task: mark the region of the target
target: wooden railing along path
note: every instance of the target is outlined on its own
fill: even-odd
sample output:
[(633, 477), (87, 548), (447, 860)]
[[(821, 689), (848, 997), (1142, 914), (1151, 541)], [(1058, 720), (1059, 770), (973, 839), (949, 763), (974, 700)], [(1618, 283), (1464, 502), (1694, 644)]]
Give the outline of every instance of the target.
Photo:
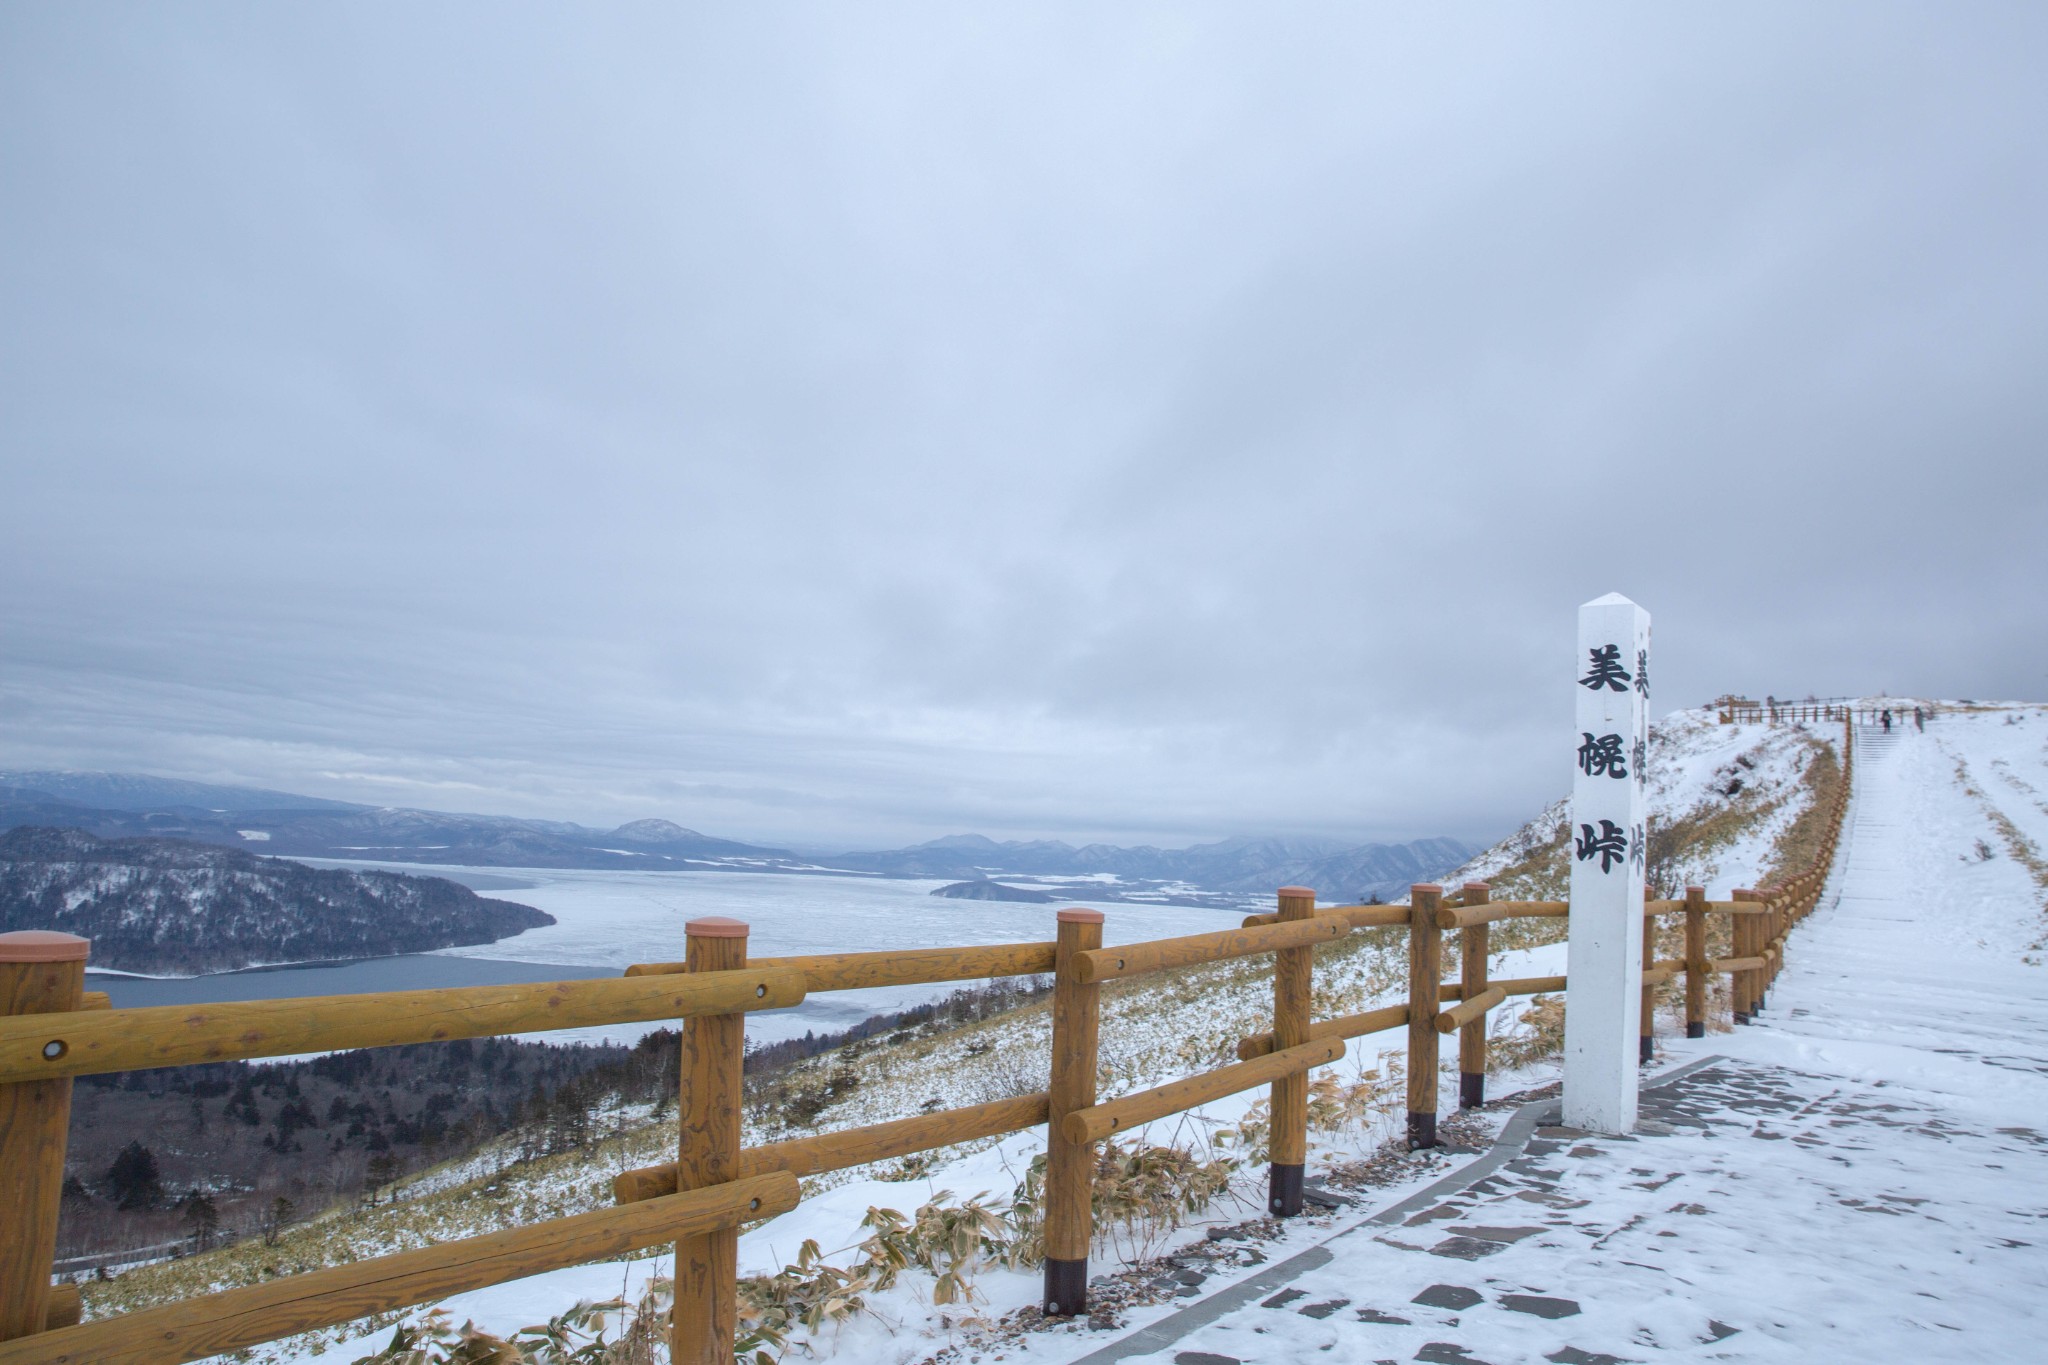
[[(1307, 1071), (1345, 1056), (1347, 1039), (1405, 1029), (1409, 1145), (1435, 1146), (1441, 1039), (1457, 1033), (1461, 1106), (1484, 1103), (1488, 1012), (1511, 997), (1566, 990), (1566, 977), (1490, 979), (1488, 928), (1511, 918), (1566, 918), (1565, 902), (1498, 901), (1476, 882), (1455, 893), (1417, 884), (1407, 905), (1316, 906), (1313, 890), (1282, 887), (1275, 913), (1249, 916), (1240, 929), (1104, 948), (1101, 911), (1061, 909), (1054, 942), (749, 959), (745, 924), (718, 918), (690, 922), (684, 962), (635, 965), (620, 979), (115, 1010), (82, 990), (86, 941), (41, 931), (0, 935), (0, 1235), (0, 1365), (154, 1365), (188, 1361), (562, 1267), (673, 1243), (676, 1267), (672, 1349), (675, 1362), (731, 1362), (736, 1312), (736, 1244), (740, 1226), (796, 1207), (800, 1177), (1046, 1125), (1045, 1312), (1069, 1316), (1087, 1311), (1092, 1144), (1110, 1135), (1250, 1088), (1270, 1086), (1269, 1211), (1284, 1218), (1301, 1212), (1307, 1144)], [(678, 1160), (617, 1177), (613, 1208), (501, 1230), (80, 1324), (76, 1287), (51, 1284), (72, 1077), (176, 1065), (663, 1019), (683, 1019)], [(745, 1013), (797, 1004), (813, 992), (1043, 974), (1054, 975), (1048, 1089), (1037, 1094), (750, 1148), (740, 1144)], [(1241, 1040), (1236, 1063), (1111, 1100), (1096, 1095), (1100, 987), (1104, 982), (1266, 953), (1275, 955), (1272, 1030)], [(1656, 987), (1683, 976), (1687, 1036), (1704, 1036), (1710, 978), (1729, 974), (1734, 1018), (1744, 1023), (1761, 1010), (1791, 929), (1816, 903), (1843, 824), (1852, 758), (1845, 745), (1843, 773), (1813, 865), (1773, 887), (1710, 902), (1696, 886), (1678, 900), (1646, 899), (1641, 1055), (1652, 1055)], [(1368, 928), (1408, 933), (1409, 1000), (1346, 1017), (1312, 1018), (1314, 949)], [(1683, 956), (1655, 960), (1656, 923), (1683, 919)], [(1730, 917), (1733, 955), (1709, 959), (1707, 924), (1713, 914)], [(1460, 935), (1460, 979), (1442, 981), (1443, 935)]]

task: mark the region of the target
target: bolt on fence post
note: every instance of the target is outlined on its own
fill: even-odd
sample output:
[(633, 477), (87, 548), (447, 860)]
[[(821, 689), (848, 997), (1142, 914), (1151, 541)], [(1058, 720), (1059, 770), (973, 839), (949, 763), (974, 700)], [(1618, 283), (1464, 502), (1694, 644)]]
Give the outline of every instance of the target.
[[(678, 1191), (689, 1191), (736, 1180), (741, 1139), (745, 1013), (684, 1019), (677, 1105), (679, 1118)], [(676, 1365), (729, 1365), (733, 1360), (737, 1310), (736, 1271), (737, 1227), (676, 1241), (671, 1356)], [(705, 917), (686, 923), (686, 970), (693, 973), (743, 968), (746, 964), (749, 927), (744, 922), (722, 917)]]
[[(1730, 986), (1733, 1016), (1736, 1024), (1746, 1025), (1752, 1022), (1753, 1004), (1758, 994), (1755, 969), (1745, 968), (1732, 973)], [(1732, 951), (1737, 958), (1748, 958), (1760, 955), (1760, 915), (1751, 913), (1735, 914), (1731, 928)], [(1731, 900), (1747, 904), (1760, 902), (1763, 898), (1759, 892), (1751, 889), (1736, 889), (1731, 894)]]
[[(72, 1080), (66, 1077), (0, 1084), (0, 1341), (42, 1332), (47, 1325), (65, 1160)], [(0, 934), (0, 1017), (72, 1011), (80, 1008), (89, 941), (70, 934), (32, 930)], [(45, 1049), (46, 1056), (62, 1056), (63, 1042), (53, 1040)]]
[[(1482, 1016), (1462, 1025), (1459, 1038), (1460, 1108), (1475, 1108), (1484, 1104), (1487, 1061), (1487, 1020)], [(1489, 926), (1484, 923), (1461, 928), (1460, 936), (1461, 999), (1471, 1001), (1488, 988), (1489, 952)], [(1467, 882), (1462, 888), (1462, 903), (1467, 907), (1489, 904), (1491, 886), (1482, 882)]]
[(1442, 888), (1434, 884), (1416, 884), (1411, 888), (1409, 1010), (1407, 1049), (1407, 1140), (1410, 1151), (1436, 1146), (1439, 1038), (1434, 1022), (1440, 1007), (1441, 967), (1441, 934), (1435, 920), (1442, 901)]
[[(1645, 979), (1640, 990), (1639, 1039), (1639, 1065), (1651, 1063), (1654, 1059), (1655, 1008), (1656, 986), (1652, 980)], [(1655, 917), (1646, 909), (1643, 915), (1643, 969), (1646, 974), (1654, 970), (1657, 960), (1655, 947), (1657, 927)], [(1651, 897), (1646, 889), (1645, 902)]]
[(1088, 1260), (1092, 1239), (1092, 1144), (1073, 1142), (1064, 1135), (1062, 1124), (1066, 1114), (1095, 1105), (1098, 1055), (1099, 985), (1075, 979), (1075, 955), (1102, 946), (1104, 917), (1101, 911), (1074, 907), (1058, 911), (1049, 1093), (1048, 1156), (1044, 1188), (1045, 1205), (1044, 1234), (1045, 1247), (1043, 1311), (1050, 1316), (1079, 1316), (1087, 1311)]
[[(1293, 1217), (1302, 1211), (1307, 1138), (1308, 1074), (1303, 1070), (1275, 1079), (1270, 1086), (1269, 1213), (1279, 1217)], [(1314, 947), (1310, 945), (1278, 950), (1275, 954), (1273, 1031), (1275, 1052), (1310, 1042)], [(1311, 919), (1315, 912), (1315, 891), (1290, 885), (1278, 891), (1278, 919), (1283, 922)]]
[(1685, 891), (1686, 1037), (1690, 1039), (1704, 1038), (1706, 1030), (1706, 991), (1708, 971), (1705, 912), (1706, 895), (1704, 887), (1688, 886)]

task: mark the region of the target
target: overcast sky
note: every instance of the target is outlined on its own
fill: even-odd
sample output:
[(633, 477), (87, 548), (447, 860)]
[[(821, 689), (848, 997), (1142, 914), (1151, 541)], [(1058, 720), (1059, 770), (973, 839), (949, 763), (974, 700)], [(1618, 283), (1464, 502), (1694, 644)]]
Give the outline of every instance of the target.
[(1568, 788), (1574, 608), (1620, 590), (1654, 613), (1658, 712), (1733, 691), (2027, 697), (2048, 694), (2042, 587), (2048, 580), (2048, 6), (2012, 5), (504, 5), (5, 5), (0, 29), (0, 765), (136, 770), (384, 803), (613, 822), (645, 815), (773, 843), (885, 845), (959, 831), (1174, 843), (1241, 832), (1494, 838)]

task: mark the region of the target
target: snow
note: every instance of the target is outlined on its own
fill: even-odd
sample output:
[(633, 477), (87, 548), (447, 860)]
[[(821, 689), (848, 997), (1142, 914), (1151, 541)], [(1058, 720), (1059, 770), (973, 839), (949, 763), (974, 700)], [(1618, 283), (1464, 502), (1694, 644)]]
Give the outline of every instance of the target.
[[(2048, 967), (2043, 967), (2048, 708), (1947, 709), (1923, 732), (1861, 730), (1849, 830), (1820, 906), (1796, 932), (1758, 1024), (1696, 1041), (1660, 1037), (1666, 1062), (1707, 1064), (1646, 1102), (1646, 1116), (1666, 1128), (1629, 1140), (1542, 1137), (1520, 1169), (1415, 1226), (1367, 1223), (1364, 1209), (1291, 1226), (1276, 1256), (1324, 1242), (1333, 1259), (1294, 1280), (1302, 1301), (1235, 1309), (1142, 1360), (1200, 1351), (1240, 1360), (1643, 1358), (1914, 1361), (2033, 1357), (2042, 1326), (2038, 1287), (2048, 1281)], [(917, 901), (930, 884), (815, 879), (853, 915), (778, 917), (742, 875), (721, 874), (695, 899), (675, 895), (679, 875), (532, 873), (558, 883), (514, 896), (565, 919), (539, 959), (575, 952), (654, 955), (691, 914), (732, 913), (756, 923), (757, 953), (830, 950), (819, 939), (850, 932), (855, 946), (1042, 938), (1052, 908)], [(1654, 818), (1682, 818), (1739, 775), (1754, 819), (1677, 871), (1716, 897), (1767, 878), (1774, 841), (1805, 806), (1800, 776), (1834, 726), (1721, 726), (1687, 712), (1664, 721), (1651, 781)], [(924, 1182), (881, 1182), (859, 1173), (741, 1239), (741, 1273), (777, 1270), (805, 1237), (839, 1256), (871, 1203), (908, 1211), (938, 1190), (1006, 1196), (1044, 1140), (1037, 1129), (949, 1161)], [(1233, 977), (1195, 1001), (1149, 1000), (1143, 1013), (1104, 1009), (1105, 1096), (1197, 1069), (1214, 1046), (1190, 1011), (1208, 1011), (1225, 1033), (1266, 987)], [(587, 1299), (634, 1291), (663, 1259), (560, 1271), (448, 1300), (452, 1316), (506, 1332)], [(820, 1348), (845, 1365), (894, 1365), (924, 1358), (951, 1339), (910, 1278)], [(917, 1105), (920, 1077), (879, 1074), (830, 1116), (834, 1126), (895, 1116)], [(1217, 926), (1215, 911), (1107, 905), (1112, 942)], [(1106, 1334), (1063, 1328), (1006, 1347), (1035, 1361), (1073, 1361), (1106, 1344)], [(1037, 1275), (989, 1270), (977, 1279), (989, 1317), (1035, 1300)], [(1254, 1093), (1154, 1126), (1187, 1135), (1236, 1120)], [(1497, 976), (1562, 972), (1562, 944), (1504, 955)], [(1361, 951), (1317, 983), (1379, 990), (1374, 954)], [(1493, 875), (1530, 851), (1529, 838), (1484, 853), (1455, 878)], [(1043, 1055), (1037, 1024), (1021, 1023), (993, 1036), (1001, 1053)], [(1460, 1311), (1410, 1301), (1447, 1280), (1479, 1296)], [(1434, 1154), (1383, 1194), (1379, 1207), (1450, 1168)], [(1346, 1073), (1372, 1066), (1396, 1034), (1355, 1044)], [(382, 1344), (388, 1329), (329, 1352), (342, 1360)], [(1236, 1222), (1257, 1211), (1225, 1200), (1207, 1221)], [(1165, 1307), (1131, 1314), (1126, 1332), (1167, 1316)], [(1544, 1318), (1539, 1300), (1569, 1300), (1573, 1312)], [(1406, 1324), (1360, 1319), (1363, 1308)], [(1428, 1352), (1453, 1342), (1469, 1356)], [(1548, 1063), (1520, 1081), (1551, 1079)]]

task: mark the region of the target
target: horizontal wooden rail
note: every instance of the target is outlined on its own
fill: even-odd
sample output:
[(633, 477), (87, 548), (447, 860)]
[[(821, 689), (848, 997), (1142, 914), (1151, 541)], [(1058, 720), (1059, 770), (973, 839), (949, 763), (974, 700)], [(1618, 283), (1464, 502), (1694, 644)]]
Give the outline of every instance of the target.
[(176, 1365), (298, 1333), (692, 1236), (789, 1211), (800, 1201), (798, 1181), (785, 1171), (620, 1207), (600, 1210), (297, 1275), (0, 1343), (0, 1365)]
[[(848, 1168), (968, 1141), (1016, 1132), (1047, 1122), (1049, 1097), (1044, 1091), (1030, 1095), (743, 1149), (737, 1166), (742, 1177), (785, 1171), (800, 1177)], [(621, 1204), (673, 1194), (679, 1185), (675, 1163), (633, 1169), (613, 1178), (614, 1199)]]
[(1569, 908), (1566, 902), (1500, 901), (1465, 907), (1445, 905), (1437, 913), (1437, 926), (1442, 930), (1459, 929), (1516, 918), (1568, 918)]
[[(1309, 1032), (1310, 1042), (1329, 1038), (1348, 1039), (1401, 1027), (1408, 1023), (1409, 1009), (1403, 1004), (1345, 1016), (1340, 1016), (1312, 1023)], [(1242, 1060), (1249, 1061), (1272, 1054), (1275, 1038), (1270, 1030), (1241, 1039), (1236, 1048), (1236, 1055)]]
[(1710, 962), (1710, 969), (1717, 973), (1724, 973), (1760, 969), (1766, 965), (1766, 959), (1760, 955), (1749, 957), (1715, 959)]
[(1250, 929), (1238, 929), (1090, 950), (1076, 954), (1072, 963), (1077, 981), (1086, 984), (1302, 946), (1331, 942), (1350, 933), (1350, 926), (1339, 919), (1320, 917), (1286, 922)]
[(1450, 1009), (1439, 1012), (1435, 1019), (1435, 1026), (1439, 1034), (1449, 1034), (1484, 1016), (1487, 1011), (1508, 999), (1508, 992), (1499, 984), (1493, 984), (1470, 1000), (1459, 1003)]
[(750, 967), (740, 970), (650, 979), (598, 979), (110, 1010), (20, 1015), (0, 1018), (0, 1083), (265, 1057), (782, 1008), (801, 1003), (806, 994), (802, 972)]
[(1092, 1142), (1117, 1132), (1342, 1058), (1347, 1050), (1342, 1040), (1332, 1038), (1316, 1040), (1253, 1060), (1229, 1065), (1067, 1114), (1061, 1126), (1064, 1136), (1076, 1143)]
[(112, 1009), (111, 997), (107, 992), (88, 991), (82, 993), (79, 1008), (83, 1011), (94, 1011)]
[[(1343, 906), (1325, 907), (1316, 912), (1316, 918), (1340, 919), (1354, 929), (1408, 925), (1411, 911), (1409, 905), (1360, 904)], [(1257, 928), (1281, 922), (1276, 911), (1247, 915), (1242, 922), (1243, 928)]]
[(1567, 976), (1560, 976), (1503, 979), (1492, 981), (1490, 985), (1503, 989), (1508, 996), (1515, 996), (1556, 993), (1567, 989)]
[[(810, 992), (977, 980), (1052, 973), (1054, 966), (1054, 944), (1049, 941), (978, 946), (881, 951), (751, 959), (753, 968), (784, 968), (803, 972)], [(629, 978), (683, 973), (683, 962), (634, 964), (624, 971)]]

